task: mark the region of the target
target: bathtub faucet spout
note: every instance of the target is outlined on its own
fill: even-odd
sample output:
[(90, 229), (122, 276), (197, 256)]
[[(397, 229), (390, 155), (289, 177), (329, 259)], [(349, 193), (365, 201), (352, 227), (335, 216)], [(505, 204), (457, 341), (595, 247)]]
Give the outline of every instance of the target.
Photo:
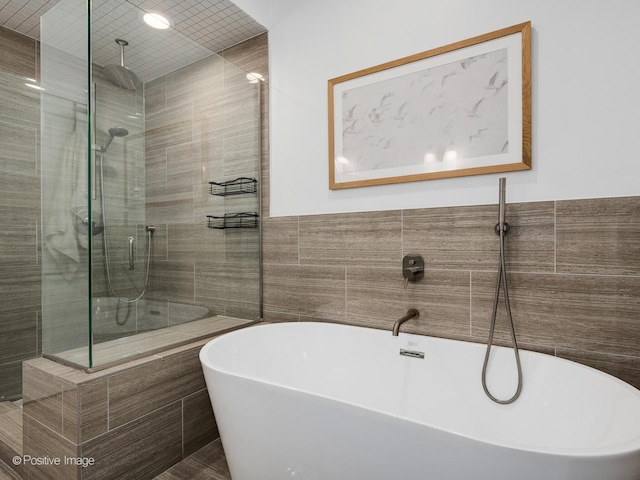
[(419, 318), (419, 311), (413, 308), (412, 308), (407, 311), (407, 314), (395, 322), (393, 328), (392, 332), (393, 336), (398, 336), (400, 327), (403, 323), (413, 318)]

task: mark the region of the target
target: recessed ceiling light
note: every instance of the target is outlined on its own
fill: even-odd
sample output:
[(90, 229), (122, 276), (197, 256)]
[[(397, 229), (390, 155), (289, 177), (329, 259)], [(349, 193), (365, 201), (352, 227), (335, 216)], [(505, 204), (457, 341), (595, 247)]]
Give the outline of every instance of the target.
[(167, 29), (172, 26), (172, 22), (167, 17), (162, 14), (155, 12), (148, 12), (143, 15), (143, 21), (148, 25), (154, 28), (159, 29)]

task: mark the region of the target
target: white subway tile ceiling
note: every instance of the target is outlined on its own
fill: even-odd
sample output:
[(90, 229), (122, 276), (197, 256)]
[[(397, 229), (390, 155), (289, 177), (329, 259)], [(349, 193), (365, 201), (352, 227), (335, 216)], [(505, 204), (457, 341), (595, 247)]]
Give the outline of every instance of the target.
[[(114, 38), (122, 38), (130, 42), (125, 51), (125, 65), (133, 70), (143, 82), (150, 80), (265, 32), (267, 30), (228, 0), (94, 0), (92, 12), (92, 31), (93, 61), (99, 65), (118, 64), (120, 60), (120, 50)], [(0, 0), (0, 25), (38, 40), (40, 33), (40, 16), (58, 4), (61, 0)], [(161, 31), (153, 29), (142, 23), (140, 12), (162, 12), (170, 17), (175, 25), (172, 29)], [(67, 38), (69, 45), (77, 47), (77, 39), (67, 31), (63, 33)]]

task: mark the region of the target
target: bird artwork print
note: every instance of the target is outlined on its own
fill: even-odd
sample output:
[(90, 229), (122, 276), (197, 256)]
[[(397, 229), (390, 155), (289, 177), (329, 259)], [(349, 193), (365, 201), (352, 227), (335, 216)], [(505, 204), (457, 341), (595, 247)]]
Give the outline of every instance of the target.
[(490, 52), (464, 57), (454, 61), (420, 69), (414, 68), (401, 75), (393, 76), (387, 72), (378, 79), (375, 73), (356, 87), (344, 90), (341, 97), (342, 135), (340, 140), (345, 173), (352, 171), (399, 170), (411, 168), (438, 169), (446, 168), (447, 163), (464, 161), (473, 163), (474, 159), (507, 153), (508, 149), (508, 71), (509, 64), (506, 47)]

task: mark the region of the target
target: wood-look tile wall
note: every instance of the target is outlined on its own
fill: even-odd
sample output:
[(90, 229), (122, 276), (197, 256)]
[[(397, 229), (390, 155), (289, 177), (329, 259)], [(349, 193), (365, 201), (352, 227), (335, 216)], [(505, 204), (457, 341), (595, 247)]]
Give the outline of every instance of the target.
[[(263, 222), (264, 274), (264, 314), (266, 321), (331, 321), (391, 330), (393, 322), (413, 306), (421, 312), (421, 317), (402, 326), (404, 331), (479, 342), (486, 342), (495, 286), (499, 244), (493, 229), (499, 212), (495, 205), (268, 218)], [(506, 240), (506, 257), (511, 304), (518, 337), (523, 347), (567, 358), (599, 368), (640, 388), (640, 197), (507, 204), (507, 221), (512, 226)], [(424, 256), (427, 268), (423, 280), (404, 288), (401, 266), (402, 257), (409, 252)], [(501, 303), (497, 331), (498, 338), (508, 344), (504, 307)]]
[(24, 454), (36, 457), (48, 456), (52, 458), (77, 457), (93, 458), (96, 464), (84, 468), (24, 465), (24, 478), (81, 479), (151, 479), (219, 436), (198, 356), (206, 339), (159, 354), (146, 357), (116, 367), (90, 374), (41, 358), (24, 362)]
[[(247, 97), (256, 93), (255, 86), (248, 85), (245, 72), (256, 71), (267, 77), (267, 35), (264, 34), (221, 52), (221, 57), (208, 58), (149, 82), (145, 86), (146, 223), (156, 226), (149, 295), (154, 300), (204, 305), (215, 313), (250, 319), (259, 319), (259, 229), (216, 230), (207, 228), (207, 216), (259, 210), (259, 197), (255, 195), (216, 197), (209, 194), (209, 181), (225, 181), (241, 176), (258, 178), (260, 169), (256, 161), (256, 153), (260, 145), (257, 128), (257, 101)], [(263, 115), (266, 110), (267, 97), (263, 87)], [(261, 134), (266, 138), (266, 120)], [(264, 183), (260, 182), (259, 187), (264, 193)]]
[(40, 258), (38, 251), (40, 215), (40, 166), (38, 160), (40, 125), (39, 93), (25, 86), (26, 78), (38, 78), (38, 61), (37, 44), (34, 40), (0, 26), (0, 192), (0, 223), (2, 227), (0, 233), (0, 401), (15, 399), (21, 397), (21, 361), (39, 355), (38, 326), (41, 311)]
[[(208, 185), (209, 177), (202, 174), (203, 159), (207, 158), (212, 168), (222, 168), (225, 177), (259, 173), (259, 168), (250, 173), (244, 160), (246, 149), (254, 140), (229, 129), (228, 119), (236, 116), (227, 110), (224, 117), (217, 117), (216, 108), (243, 107), (242, 99), (233, 99), (234, 84), (240, 81), (237, 70), (232, 74), (221, 69), (216, 79), (216, 66), (203, 72), (195, 65), (149, 85), (146, 94), (148, 118), (146, 144), (146, 222), (156, 224), (154, 267), (150, 296), (172, 301), (197, 302), (231, 315), (257, 319), (259, 309), (258, 232), (235, 233), (223, 242), (208, 241), (224, 239), (219, 231), (205, 229), (203, 218), (212, 212)], [(86, 468), (25, 466), (25, 478), (125, 478), (137, 479), (152, 478), (218, 436), (217, 431), (198, 356), (206, 340), (95, 373), (89, 374), (38, 357), (22, 364), (24, 399), (24, 454), (41, 457), (92, 457), (96, 466)], [(267, 74), (266, 34), (232, 48), (222, 53), (241, 68)], [(12, 271), (12, 277), (0, 281), (0, 293), (5, 282), (7, 294), (17, 298), (21, 306), (38, 307), (40, 295), (26, 294)], [(201, 141), (208, 124), (196, 121), (193, 110), (210, 108), (204, 117), (212, 122), (223, 122), (216, 129), (228, 129), (220, 146), (215, 140)], [(230, 86), (221, 101), (215, 100), (207, 107), (207, 93), (218, 80)], [(25, 274), (39, 285), (39, 270), (37, 266)], [(262, 160), (265, 164), (267, 129), (264, 121)], [(226, 166), (216, 155), (226, 150), (231, 160)], [(177, 130), (165, 131), (164, 121), (179, 123)], [(205, 97), (195, 100), (193, 87)], [(249, 284), (250, 305), (243, 293)], [(190, 102), (190, 113), (184, 111), (184, 101)], [(243, 200), (229, 199), (243, 209)], [(20, 200), (12, 212), (25, 207)], [(263, 104), (263, 119), (267, 118), (267, 105)]]

